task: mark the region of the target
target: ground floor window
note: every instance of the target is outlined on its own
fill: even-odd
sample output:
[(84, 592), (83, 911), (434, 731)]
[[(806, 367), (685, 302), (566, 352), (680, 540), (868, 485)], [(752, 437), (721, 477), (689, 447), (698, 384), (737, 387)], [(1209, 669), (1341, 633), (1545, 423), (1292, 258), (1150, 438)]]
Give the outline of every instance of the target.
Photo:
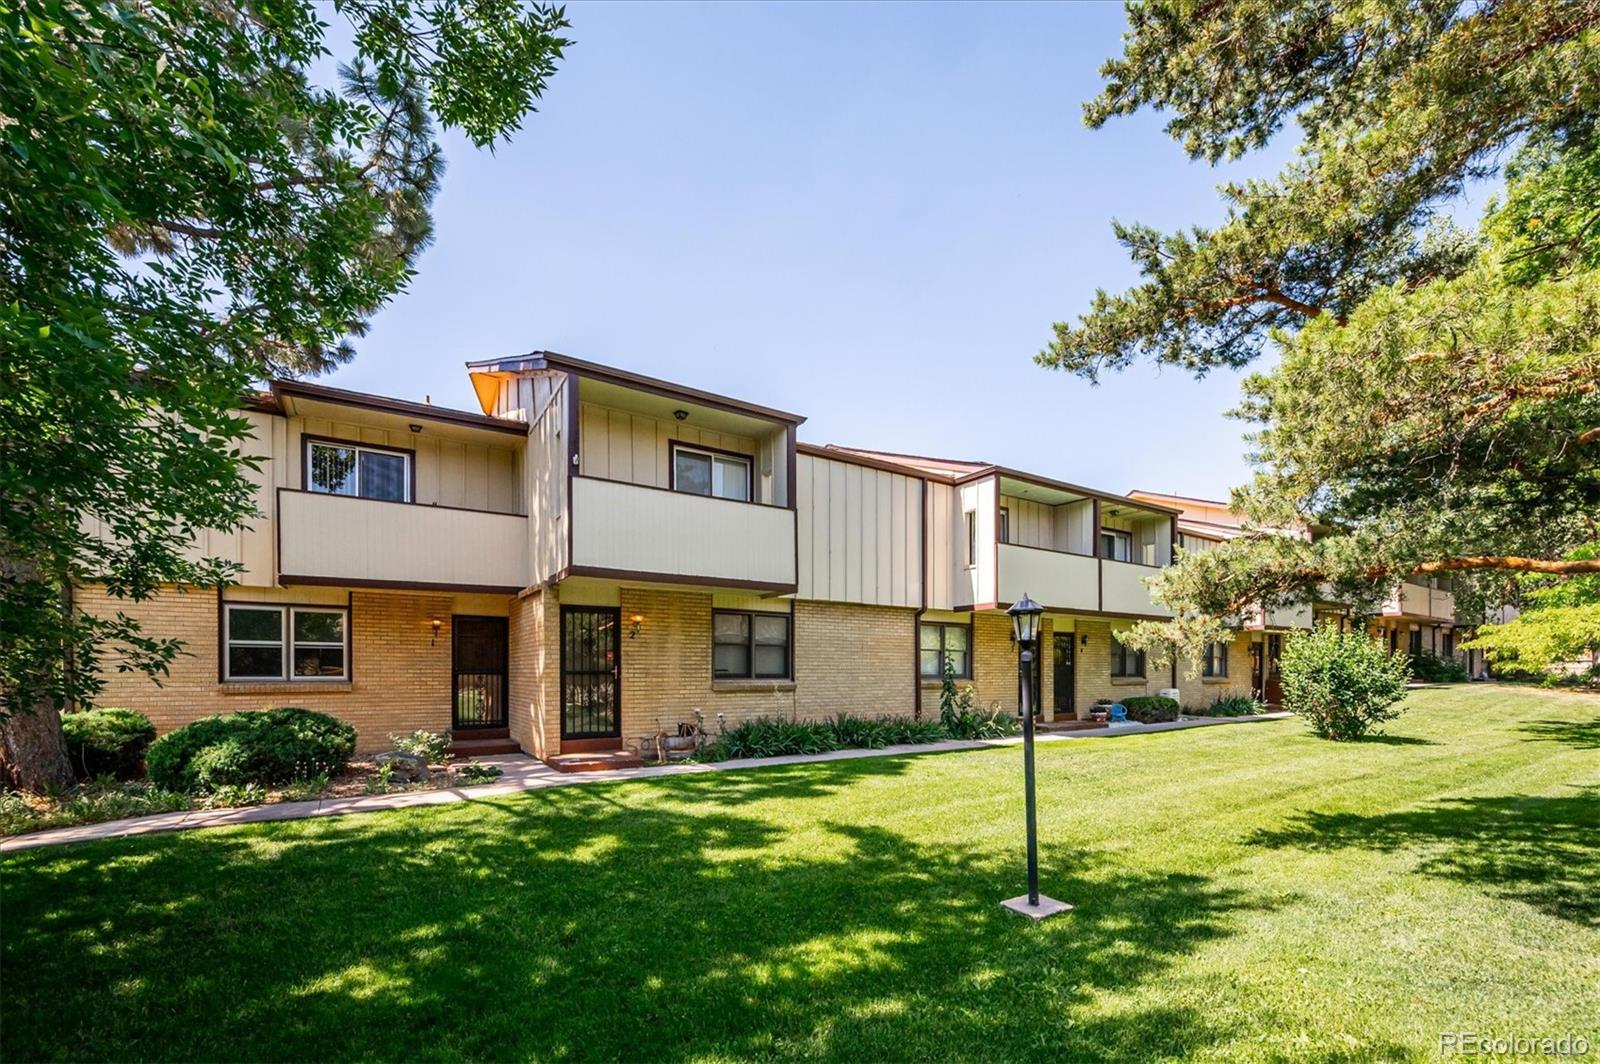
[(1203, 676), (1210, 678), (1226, 678), (1228, 674), (1228, 643), (1221, 641), (1208, 644), (1203, 667)]
[(223, 623), (223, 677), (230, 681), (289, 680), (340, 680), (348, 678), (347, 609), (337, 608), (286, 606), (259, 604), (225, 604)]
[(1409, 632), (1409, 653), (1414, 657), (1418, 656), (1422, 653), (1423, 645), (1422, 633), (1419, 628)]
[(941, 679), (944, 673), (944, 661), (949, 660), (956, 677), (971, 678), (971, 625), (956, 623), (923, 622), (919, 630), (919, 670), (922, 678)]
[(788, 679), (791, 675), (791, 627), (789, 614), (724, 611), (713, 611), (713, 676), (720, 679), (745, 678)]
[(1112, 635), (1111, 640), (1111, 676), (1117, 678), (1144, 678), (1146, 670), (1145, 653), (1124, 646)]

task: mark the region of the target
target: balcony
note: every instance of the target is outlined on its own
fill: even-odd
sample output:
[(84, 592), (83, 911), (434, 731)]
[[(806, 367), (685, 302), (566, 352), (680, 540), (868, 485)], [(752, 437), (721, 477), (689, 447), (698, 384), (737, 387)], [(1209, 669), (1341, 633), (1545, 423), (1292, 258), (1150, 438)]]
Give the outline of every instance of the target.
[(999, 548), (999, 602), (1016, 602), (1025, 593), (1035, 600), (1053, 609), (1098, 611), (1098, 560), (1090, 556), (1011, 544), (1001, 544)]
[(1173, 611), (1153, 599), (1145, 580), (1160, 572), (1157, 567), (1101, 559), (1101, 608), (1104, 612), (1164, 617), (1173, 617)]
[(1250, 630), (1275, 629), (1310, 629), (1313, 625), (1313, 609), (1310, 603), (1279, 607), (1266, 611), (1265, 618), (1259, 606), (1253, 607), (1245, 614), (1244, 627)]
[(575, 575), (591, 575), (753, 589), (781, 593), (793, 592), (796, 587), (796, 528), (794, 511), (785, 507), (739, 502), (587, 476), (577, 476), (572, 479), (570, 571)]
[(526, 587), (529, 562), (526, 516), (359, 498), (281, 488), (277, 491), (278, 580), (284, 584), (426, 588), (512, 593)]
[(1088, 555), (1010, 544), (999, 545), (999, 602), (1014, 602), (1025, 593), (1051, 610), (1104, 612), (1152, 617), (1171, 617), (1173, 612), (1154, 601), (1143, 581), (1159, 572), (1157, 567), (1094, 558)]
[(1444, 621), (1453, 621), (1455, 614), (1453, 593), (1410, 581), (1403, 581), (1383, 606), (1383, 615), (1418, 617)]

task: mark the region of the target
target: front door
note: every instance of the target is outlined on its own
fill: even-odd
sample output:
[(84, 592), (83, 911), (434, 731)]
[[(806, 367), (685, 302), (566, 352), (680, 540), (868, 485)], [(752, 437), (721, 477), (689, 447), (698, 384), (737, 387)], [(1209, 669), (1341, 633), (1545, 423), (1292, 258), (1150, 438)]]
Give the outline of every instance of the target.
[(1251, 696), (1258, 701), (1265, 702), (1264, 652), (1263, 643), (1253, 641), (1250, 645), (1251, 673)]
[(1058, 719), (1075, 717), (1075, 633), (1055, 633), (1053, 640), (1053, 706), (1055, 715)]
[(561, 676), (561, 735), (563, 740), (620, 738), (620, 610), (612, 607), (589, 607), (563, 606), (561, 610), (562, 640), (560, 654)]
[(501, 728), (506, 727), (508, 640), (508, 619), (503, 617), (457, 615), (452, 617), (453, 703), (452, 727), (456, 729)]
[(1282, 702), (1281, 674), (1280, 670), (1283, 638), (1281, 634), (1272, 633), (1267, 635), (1266, 670), (1264, 689), (1264, 701), (1274, 706)]

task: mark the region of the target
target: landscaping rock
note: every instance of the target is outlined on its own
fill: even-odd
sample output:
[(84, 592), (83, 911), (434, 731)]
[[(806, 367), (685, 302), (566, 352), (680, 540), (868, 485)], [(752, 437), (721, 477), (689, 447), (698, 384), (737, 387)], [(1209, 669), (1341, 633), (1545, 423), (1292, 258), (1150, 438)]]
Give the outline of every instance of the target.
[(425, 759), (417, 755), (396, 751), (390, 751), (377, 755), (373, 760), (380, 769), (385, 765), (390, 766), (391, 779), (396, 782), (408, 783), (427, 780), (431, 772)]

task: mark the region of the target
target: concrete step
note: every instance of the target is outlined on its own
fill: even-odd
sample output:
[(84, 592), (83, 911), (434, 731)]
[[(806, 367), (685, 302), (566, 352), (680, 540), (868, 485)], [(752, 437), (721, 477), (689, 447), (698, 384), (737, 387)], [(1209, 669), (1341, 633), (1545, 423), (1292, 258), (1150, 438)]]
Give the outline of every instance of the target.
[(544, 759), (546, 763), (562, 773), (591, 772), (642, 767), (647, 763), (638, 756), (628, 751), (619, 750), (558, 755)]

